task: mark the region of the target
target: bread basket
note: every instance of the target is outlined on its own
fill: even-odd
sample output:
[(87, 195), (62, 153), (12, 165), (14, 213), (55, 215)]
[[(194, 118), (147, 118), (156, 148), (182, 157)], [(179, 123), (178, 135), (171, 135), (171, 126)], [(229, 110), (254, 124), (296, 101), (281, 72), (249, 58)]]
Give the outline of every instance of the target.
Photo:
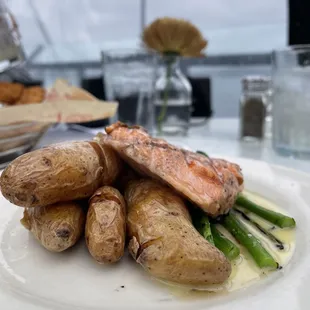
[(26, 123), (22, 123), (4, 126), (0, 126), (0, 169), (4, 168), (9, 162), (18, 156), (32, 149), (37, 143), (42, 136), (47, 130), (50, 126), (50, 124), (35, 122), (28, 122)]
[[(20, 83), (14, 83), (3, 81), (0, 82), (0, 102), (1, 100), (0, 109), (1, 116), (0, 134), (0, 168), (5, 167), (9, 161), (26, 152), (33, 148), (40, 138), (46, 131), (50, 125), (44, 123), (29, 121), (13, 121), (6, 124), (5, 122), (12, 118), (6, 116), (5, 110), (18, 104), (36, 103), (40, 103), (44, 101), (45, 94), (45, 90), (39, 86), (31, 87), (27, 87)], [(16, 115), (16, 111), (12, 113)]]
[[(14, 106), (6, 106), (1, 109), (1, 104), (0, 108), (0, 168), (4, 167), (11, 161), (18, 156), (32, 149), (51, 125), (59, 123), (79, 123), (101, 119), (107, 119), (114, 116), (117, 110), (118, 104), (115, 102), (109, 102), (101, 101), (83, 89), (69, 85), (67, 81), (58, 79), (48, 91), (42, 104), (22, 104)], [(42, 122), (37, 122), (38, 118)]]

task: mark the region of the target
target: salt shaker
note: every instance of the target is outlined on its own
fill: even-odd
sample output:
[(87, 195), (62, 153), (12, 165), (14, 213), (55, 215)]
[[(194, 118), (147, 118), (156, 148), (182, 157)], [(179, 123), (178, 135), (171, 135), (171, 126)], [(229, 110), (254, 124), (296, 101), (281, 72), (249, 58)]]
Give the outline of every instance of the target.
[(260, 140), (264, 138), (265, 132), (265, 122), (270, 102), (270, 78), (263, 76), (247, 76), (242, 79), (242, 92), (240, 100), (240, 138), (246, 140)]

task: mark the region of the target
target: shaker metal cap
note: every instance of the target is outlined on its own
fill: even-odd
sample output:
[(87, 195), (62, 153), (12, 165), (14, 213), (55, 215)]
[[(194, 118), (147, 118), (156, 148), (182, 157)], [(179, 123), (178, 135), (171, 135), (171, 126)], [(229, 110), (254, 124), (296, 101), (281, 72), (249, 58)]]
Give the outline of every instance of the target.
[(242, 85), (243, 91), (266, 91), (270, 88), (271, 84), (271, 78), (268, 76), (251, 75), (249, 76), (244, 76), (241, 81), (242, 81)]

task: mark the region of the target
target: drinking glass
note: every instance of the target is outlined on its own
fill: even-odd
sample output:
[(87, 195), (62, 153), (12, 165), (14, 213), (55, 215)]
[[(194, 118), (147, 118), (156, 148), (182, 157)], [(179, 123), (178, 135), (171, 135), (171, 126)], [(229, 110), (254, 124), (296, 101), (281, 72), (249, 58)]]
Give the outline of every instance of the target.
[(106, 50), (102, 52), (103, 73), (106, 96), (107, 100), (117, 101), (119, 104), (117, 119), (130, 125), (140, 125), (144, 127), (152, 134), (154, 126), (154, 111), (153, 102), (154, 86), (156, 78), (156, 71), (157, 57), (153, 54), (142, 49), (122, 49)]
[(306, 46), (292, 46), (282, 50), (274, 51), (272, 55), (272, 81), (273, 91), (272, 98), (273, 106), (272, 110), (273, 118), (273, 146), (276, 152), (285, 156), (290, 156), (298, 158), (310, 159), (310, 45)]

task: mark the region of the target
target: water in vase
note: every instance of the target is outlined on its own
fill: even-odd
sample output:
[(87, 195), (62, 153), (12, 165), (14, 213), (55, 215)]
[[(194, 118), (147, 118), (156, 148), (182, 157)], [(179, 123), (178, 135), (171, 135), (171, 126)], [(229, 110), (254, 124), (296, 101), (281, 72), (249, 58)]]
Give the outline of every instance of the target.
[(154, 102), (155, 110), (155, 118), (157, 126), (157, 134), (160, 135), (179, 136), (183, 136), (187, 134), (189, 128), (190, 122), (192, 94), (192, 88), (187, 78), (182, 73), (179, 66), (179, 59), (176, 57), (164, 58), (164, 67), (161, 75), (157, 80), (155, 86)]
[(164, 108), (163, 106), (163, 102), (159, 101), (155, 102), (155, 113), (157, 120), (157, 132), (159, 135), (178, 136), (184, 136), (187, 134), (189, 127), (191, 111), (191, 107), (190, 103), (185, 101), (181, 99), (170, 99), (165, 110), (165, 115), (162, 120), (158, 120), (159, 117)]

